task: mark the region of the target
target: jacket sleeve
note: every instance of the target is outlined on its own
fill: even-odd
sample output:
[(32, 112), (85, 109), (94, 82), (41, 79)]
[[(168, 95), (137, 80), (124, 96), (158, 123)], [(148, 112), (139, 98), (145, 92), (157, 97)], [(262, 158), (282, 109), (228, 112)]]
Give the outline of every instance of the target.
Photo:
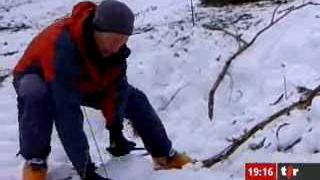
[(126, 77), (122, 77), (117, 84), (108, 90), (107, 96), (104, 97), (102, 104), (102, 112), (106, 120), (106, 124), (107, 128), (111, 128), (114, 124), (118, 124), (123, 119), (125, 115), (125, 109), (128, 97), (128, 85)]
[(115, 57), (113, 58), (118, 58), (118, 62), (121, 62), (117, 67), (119, 75), (115, 81), (111, 86), (107, 88), (106, 96), (104, 98), (102, 102), (102, 112), (106, 120), (106, 124), (107, 128), (111, 128), (110, 127), (115, 125), (116, 124), (120, 124), (125, 115), (125, 109), (128, 97), (128, 86), (129, 86), (127, 81), (126, 72), (127, 67), (126, 60), (130, 53), (130, 50), (126, 47), (125, 46), (124, 53), (123, 51), (119, 57)]
[(76, 61), (75, 57), (75, 48), (71, 45), (73, 45), (68, 39), (66, 31), (58, 41), (55, 56), (55, 77), (49, 86), (51, 91), (54, 110), (55, 124), (59, 137), (66, 152), (69, 158), (80, 175), (85, 171), (87, 166), (91, 161), (89, 153), (89, 147), (87, 138), (83, 130), (83, 115), (81, 109), (81, 95), (74, 83), (79, 76), (79, 66)]

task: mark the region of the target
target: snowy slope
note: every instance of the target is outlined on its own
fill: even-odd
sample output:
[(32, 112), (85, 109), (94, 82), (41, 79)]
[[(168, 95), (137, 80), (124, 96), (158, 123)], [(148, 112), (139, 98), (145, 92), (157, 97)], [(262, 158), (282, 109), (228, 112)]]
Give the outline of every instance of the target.
[[(229, 72), (230, 76), (225, 79), (217, 93), (216, 101), (215, 118), (212, 123), (207, 116), (208, 91), (221, 70), (225, 60), (237, 50), (237, 41), (222, 33), (205, 30), (201, 25), (208, 22), (223, 20), (227, 22), (228, 18), (234, 18), (244, 13), (253, 14), (249, 20), (239, 21), (231, 30), (238, 26), (245, 40), (250, 40), (257, 31), (268, 24), (275, 6), (266, 5), (262, 6), (246, 5), (240, 7), (208, 8), (196, 7), (197, 20), (195, 28), (191, 22), (189, 1), (167, 0), (157, 1), (125, 0), (137, 15), (136, 27), (142, 27), (150, 24), (156, 28), (148, 32), (132, 36), (129, 42), (132, 54), (128, 60), (128, 77), (130, 83), (146, 92), (155, 108), (159, 113), (176, 148), (189, 154), (194, 158), (203, 159), (218, 153), (231, 143), (225, 139), (240, 136), (244, 130), (253, 126), (274, 112), (296, 100), (299, 96), (296, 91), (296, 86), (314, 87), (320, 83), (320, 62), (318, 58), (320, 53), (320, 7), (308, 7), (292, 14), (261, 36), (250, 49), (236, 59)], [(106, 152), (103, 157), (110, 176), (116, 180), (138, 180), (145, 179), (160, 180), (183, 179), (188, 180), (201, 179), (205, 180), (220, 179), (244, 179), (244, 163), (253, 161), (264, 162), (319, 162), (320, 144), (318, 140), (320, 133), (319, 123), (320, 103), (315, 101), (310, 112), (294, 112), (288, 117), (282, 118), (258, 134), (227, 160), (209, 169), (202, 169), (196, 166), (189, 166), (182, 170), (162, 171), (153, 171), (150, 157), (140, 158), (132, 156), (112, 160)], [(12, 56), (0, 56), (0, 70), (13, 67), (32, 38), (49, 23), (69, 12), (77, 0), (64, 1), (36, 0), (0, 0), (0, 7), (11, 7), (10, 11), (0, 8), (0, 26), (24, 23), (32, 28), (20, 32), (0, 31), (0, 54), (15, 51), (19, 52)], [(19, 179), (22, 159), (14, 157), (18, 147), (17, 114), (14, 89), (11, 85), (12, 78), (8, 78), (0, 89), (0, 179), (9, 180)], [(52, 144), (53, 149), (50, 159), (50, 180), (61, 179), (70, 174), (71, 166), (54, 131)], [(103, 130), (103, 121), (100, 113), (91, 109), (87, 109), (101, 150), (108, 144), (108, 133)], [(286, 80), (288, 98), (274, 106), (270, 106), (284, 91), (284, 76)], [(96, 162), (100, 162), (93, 140), (85, 124), (90, 143), (92, 156)], [(258, 143), (266, 137), (265, 146), (257, 151), (248, 150), (248, 143)], [(287, 153), (276, 152), (279, 147), (285, 147), (299, 138), (303, 139)], [(279, 131), (279, 138), (276, 137), (276, 131), (283, 123), (289, 123)], [(127, 133), (129, 138), (135, 139), (128, 128)], [(257, 24), (246, 29), (248, 23)], [(293, 4), (299, 4), (303, 1), (295, 0)], [(176, 94), (175, 99), (169, 99)]]

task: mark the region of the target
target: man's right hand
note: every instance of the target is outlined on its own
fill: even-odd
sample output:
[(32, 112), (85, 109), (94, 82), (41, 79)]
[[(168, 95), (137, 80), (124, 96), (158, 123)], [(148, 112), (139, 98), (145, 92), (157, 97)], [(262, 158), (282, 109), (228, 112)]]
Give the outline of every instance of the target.
[(103, 177), (100, 175), (95, 171), (97, 169), (95, 165), (93, 163), (89, 163), (91, 164), (88, 164), (85, 174), (83, 175), (81, 179), (86, 180), (111, 180), (113, 179)]
[(93, 174), (95, 175), (91, 178), (85, 180), (113, 180), (108, 178), (103, 177), (96, 173)]
[(90, 172), (92, 173), (88, 173), (86, 178), (83, 180), (111, 180), (113, 179), (103, 177), (97, 173), (95, 172)]

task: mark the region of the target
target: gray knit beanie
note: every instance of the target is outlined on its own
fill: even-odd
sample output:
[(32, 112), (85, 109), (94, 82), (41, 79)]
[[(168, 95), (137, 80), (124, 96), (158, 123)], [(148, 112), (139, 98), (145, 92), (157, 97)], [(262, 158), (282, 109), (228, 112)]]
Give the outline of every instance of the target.
[(131, 35), (133, 31), (134, 21), (134, 15), (130, 8), (125, 4), (116, 0), (103, 0), (98, 6), (95, 13), (93, 20), (93, 23), (95, 30), (103, 32), (113, 32), (122, 34), (127, 35)]

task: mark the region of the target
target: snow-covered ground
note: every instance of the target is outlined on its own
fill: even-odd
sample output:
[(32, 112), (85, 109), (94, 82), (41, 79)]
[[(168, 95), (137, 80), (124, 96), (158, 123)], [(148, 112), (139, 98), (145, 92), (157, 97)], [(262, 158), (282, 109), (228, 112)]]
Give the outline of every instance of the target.
[[(125, 0), (137, 15), (136, 27), (143, 27), (149, 24), (156, 28), (152, 31), (132, 36), (129, 42), (132, 54), (128, 60), (128, 77), (130, 83), (146, 92), (155, 108), (159, 113), (176, 148), (189, 154), (196, 159), (205, 159), (218, 153), (231, 143), (226, 139), (240, 136), (244, 130), (253, 126), (281, 108), (297, 100), (299, 96), (296, 90), (297, 85), (312, 88), (320, 84), (320, 6), (310, 6), (293, 13), (261, 36), (250, 49), (236, 59), (232, 65), (228, 75), (217, 92), (214, 119), (210, 121), (207, 114), (208, 93), (228, 57), (237, 50), (237, 43), (234, 39), (219, 32), (206, 30), (200, 25), (211, 22), (229, 22), (246, 13), (249, 18), (238, 21), (235, 25), (229, 25), (229, 31), (239, 29), (239, 33), (243, 33), (243, 38), (249, 41), (257, 31), (269, 23), (275, 6), (267, 3), (263, 6), (247, 5), (236, 7), (210, 8), (196, 7), (196, 26), (192, 26), (189, 1), (173, 0)], [(239, 149), (231, 158), (208, 169), (200, 168), (196, 166), (187, 166), (182, 170), (154, 171), (150, 157), (140, 158), (133, 155), (114, 160), (104, 151), (103, 156), (110, 177), (116, 180), (139, 180), (143, 179), (162, 180), (174, 180), (178, 179), (191, 180), (199, 179), (208, 180), (244, 179), (244, 162), (320, 162), (320, 144), (319, 139), (320, 133), (320, 103), (315, 100), (310, 111), (296, 111), (287, 117), (282, 117), (262, 131)], [(73, 6), (79, 0), (0, 0), (0, 27), (24, 24), (32, 28), (17, 32), (0, 31), (0, 54), (18, 51), (18, 53), (10, 56), (0, 55), (0, 69), (12, 69), (30, 41), (38, 32), (56, 19), (70, 12)], [(0, 89), (0, 180), (19, 180), (23, 159), (15, 156), (18, 149), (18, 129), (15, 93), (11, 84), (12, 78), (8, 78)], [(51, 180), (61, 180), (70, 174), (71, 166), (54, 131), (52, 144), (53, 150), (49, 160)], [(108, 144), (108, 134), (103, 127), (103, 119), (100, 113), (88, 108), (90, 119), (101, 150)], [(100, 162), (97, 151), (87, 125), (85, 124), (91, 147), (91, 154), (96, 162)], [(288, 146), (299, 138), (303, 139), (287, 153), (278, 152), (279, 148)], [(261, 142), (265, 138), (264, 147), (256, 151), (249, 150), (248, 145)], [(284, 78), (288, 97), (276, 105), (271, 106), (284, 91)], [(141, 141), (133, 136), (129, 128), (126, 133), (129, 138), (134, 139), (141, 145)], [(304, 1), (296, 0), (283, 7), (301, 3)], [(169, 99), (176, 94), (175, 99)], [(279, 126), (283, 127), (278, 131)]]

